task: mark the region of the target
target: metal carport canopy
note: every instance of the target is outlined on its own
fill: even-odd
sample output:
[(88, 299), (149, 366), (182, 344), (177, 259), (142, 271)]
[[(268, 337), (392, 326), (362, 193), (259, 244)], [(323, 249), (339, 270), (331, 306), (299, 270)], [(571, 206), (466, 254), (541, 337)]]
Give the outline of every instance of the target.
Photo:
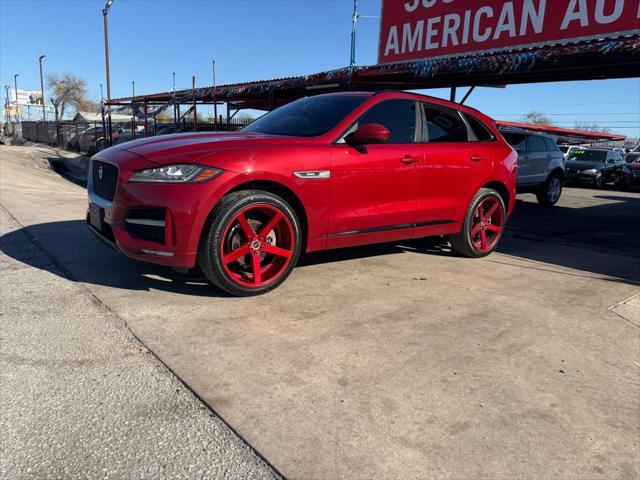
[(499, 127), (508, 127), (533, 131), (544, 133), (559, 137), (565, 137), (579, 139), (596, 141), (600, 140), (615, 141), (622, 141), (626, 139), (626, 137), (622, 135), (572, 129), (543, 125), (536, 125), (523, 123), (503, 121), (497, 120), (496, 123)]
[(357, 67), (352, 72), (348, 67), (309, 75), (199, 88), (114, 99), (109, 105), (125, 105), (136, 104), (159, 105), (172, 103), (187, 104), (196, 104), (228, 103), (231, 109), (255, 109), (268, 110), (302, 97), (319, 93), (354, 90), (369, 91), (392, 90), (411, 90), (450, 87), (475, 86), (500, 86), (515, 84), (637, 77), (640, 70), (640, 31), (634, 34), (615, 38), (556, 44), (551, 46), (519, 48), (506, 51), (458, 56), (403, 63)]

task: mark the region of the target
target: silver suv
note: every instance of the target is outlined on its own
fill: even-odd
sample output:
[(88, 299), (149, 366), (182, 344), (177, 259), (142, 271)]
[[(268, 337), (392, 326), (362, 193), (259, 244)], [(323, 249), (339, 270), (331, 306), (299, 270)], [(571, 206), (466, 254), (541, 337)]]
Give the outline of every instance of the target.
[(518, 153), (517, 174), (517, 193), (534, 193), (539, 203), (548, 206), (554, 205), (560, 198), (565, 177), (564, 164), (564, 156), (556, 142), (551, 136), (515, 130), (503, 130), (502, 133), (505, 138)]

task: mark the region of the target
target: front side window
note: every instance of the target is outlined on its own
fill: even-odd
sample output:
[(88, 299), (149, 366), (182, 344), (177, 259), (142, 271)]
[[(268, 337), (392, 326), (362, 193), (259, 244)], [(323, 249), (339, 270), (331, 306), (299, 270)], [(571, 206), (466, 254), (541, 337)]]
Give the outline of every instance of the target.
[(389, 130), (390, 134), (389, 141), (386, 143), (395, 144), (415, 143), (418, 141), (417, 122), (417, 113), (416, 102), (412, 100), (399, 99), (384, 101), (373, 106), (359, 118), (357, 122), (350, 130), (351, 132), (360, 126), (367, 124), (380, 124)]
[(558, 150), (558, 146), (556, 142), (549, 138), (543, 137), (543, 139), (547, 147), (547, 150), (552, 151), (556, 151)]
[(469, 141), (467, 126), (466, 125), (457, 111), (449, 108), (433, 104), (426, 104), (425, 102), (424, 107), (426, 117), (427, 131), (427, 142), (432, 143), (457, 142), (465, 142)]
[(368, 98), (362, 95), (319, 95), (321, 96), (302, 98), (277, 109), (261, 117), (242, 129), (243, 132), (254, 132), (275, 135), (305, 137), (310, 137), (322, 135), (333, 128), (351, 112)]
[(533, 152), (543, 152), (547, 151), (547, 147), (544, 141), (543, 137), (538, 136), (534, 135), (530, 135), (528, 139), (528, 151)]

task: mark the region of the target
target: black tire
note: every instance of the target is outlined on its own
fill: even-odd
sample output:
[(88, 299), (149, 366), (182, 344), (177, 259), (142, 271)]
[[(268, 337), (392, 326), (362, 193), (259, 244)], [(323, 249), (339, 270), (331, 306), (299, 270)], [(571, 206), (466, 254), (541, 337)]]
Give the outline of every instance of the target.
[[(269, 192), (257, 190), (244, 190), (229, 194), (222, 198), (212, 211), (203, 229), (198, 252), (198, 263), (202, 271), (209, 281), (219, 288), (235, 296), (249, 296), (263, 294), (274, 289), (286, 280), (295, 266), (301, 253), (302, 238), (300, 223), (292, 207), (280, 197)], [(235, 282), (226, 272), (221, 259), (221, 241), (227, 226), (232, 222), (238, 212), (255, 204), (271, 204), (285, 214), (293, 227), (294, 241), (293, 253), (287, 266), (273, 281), (258, 287), (248, 287)]]
[(482, 188), (477, 193), (472, 200), (467, 211), (463, 225), (460, 233), (448, 236), (448, 239), (454, 252), (465, 257), (476, 258), (484, 257), (493, 252), (498, 245), (504, 231), (504, 225), (496, 242), (490, 251), (484, 252), (478, 251), (471, 241), (471, 233), (472, 223), (476, 210), (481, 202), (491, 196), (497, 199), (502, 210), (502, 215), (506, 222), (506, 210), (504, 202), (499, 193), (495, 190), (486, 188)]
[(540, 187), (536, 193), (536, 197), (539, 204), (545, 206), (553, 206), (558, 202), (562, 193), (563, 183), (562, 175), (558, 173), (552, 173)]

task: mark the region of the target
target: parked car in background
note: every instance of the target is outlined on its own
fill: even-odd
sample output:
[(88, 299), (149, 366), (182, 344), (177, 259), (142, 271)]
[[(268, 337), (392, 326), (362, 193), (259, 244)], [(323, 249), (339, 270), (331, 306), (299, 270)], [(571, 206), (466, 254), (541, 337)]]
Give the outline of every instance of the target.
[(576, 145), (560, 145), (559, 147), (560, 149), (563, 153), (565, 159), (569, 158), (573, 152), (580, 150), (583, 150), (585, 147), (580, 146)]
[(554, 205), (560, 199), (565, 175), (564, 168), (564, 156), (553, 137), (536, 133), (530, 133), (523, 130), (502, 130), (502, 134), (518, 154), (517, 193), (535, 193), (539, 204), (549, 206)]
[(619, 147), (614, 147), (613, 150), (614, 151), (618, 153), (624, 158), (624, 157), (627, 152), (625, 148)]
[(622, 171), (620, 177), (617, 182), (617, 186), (624, 188), (640, 188), (640, 152), (634, 154), (638, 156), (633, 160), (625, 164), (622, 168)]
[(95, 153), (95, 146), (98, 139), (103, 137), (103, 131), (102, 126), (93, 126), (83, 130), (76, 135), (72, 136), (69, 142), (70, 148), (83, 152)]
[(160, 124), (156, 125), (155, 134), (156, 135), (164, 135), (168, 134), (179, 133), (179, 130), (175, 123), (172, 123), (168, 124)]
[(306, 97), (274, 110), (236, 133), (199, 133), (144, 138), (105, 149), (92, 158), (88, 183), (89, 205), (86, 222), (97, 236), (130, 258), (187, 270), (198, 265), (211, 283), (237, 296), (262, 294), (280, 285), (290, 273), (302, 253), (351, 246), (433, 236), (447, 236), (454, 251), (468, 257), (485, 257), (497, 247), (515, 203), (517, 153), (503, 140), (492, 119), (471, 108), (435, 98), (403, 92), (347, 92)]
[(624, 155), (624, 161), (627, 163), (631, 163), (640, 160), (640, 152), (629, 152)]
[(612, 149), (600, 148), (593, 148), (575, 152), (566, 162), (566, 183), (588, 184), (599, 189), (607, 183), (617, 182), (621, 175), (624, 162), (620, 154)]

